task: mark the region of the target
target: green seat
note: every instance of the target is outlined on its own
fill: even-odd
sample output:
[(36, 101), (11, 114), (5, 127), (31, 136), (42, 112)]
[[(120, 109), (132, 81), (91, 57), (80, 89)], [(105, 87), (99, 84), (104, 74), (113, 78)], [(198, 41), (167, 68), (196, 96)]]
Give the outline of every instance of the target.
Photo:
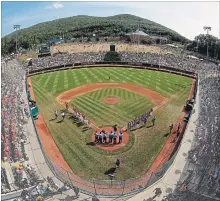
[(36, 119), (38, 115), (39, 111), (38, 107), (36, 106), (34, 107), (32, 107), (31, 110), (31, 114), (34, 120), (35, 119)]

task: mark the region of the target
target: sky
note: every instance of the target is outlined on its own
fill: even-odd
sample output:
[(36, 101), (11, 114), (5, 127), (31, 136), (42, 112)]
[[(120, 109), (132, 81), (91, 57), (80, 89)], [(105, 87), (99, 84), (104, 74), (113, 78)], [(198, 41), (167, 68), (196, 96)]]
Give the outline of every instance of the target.
[(79, 15), (102, 16), (110, 16), (118, 14), (130, 14), (142, 17), (158, 23), (167, 27), (175, 31), (189, 39), (193, 40), (195, 36), (201, 33), (205, 33), (203, 29), (204, 26), (209, 26), (213, 29), (209, 33), (219, 38), (220, 36), (220, 2), (136, 2), (90, 2), (66, 2), (62, 1), (58, 2), (46, 1), (33, 2), (35, 1), (15, 2), (2, 2), (1, 5), (1, 34), (4, 36), (14, 31), (12, 26), (16, 24), (20, 24), (22, 29), (39, 23), (56, 19), (61, 18)]

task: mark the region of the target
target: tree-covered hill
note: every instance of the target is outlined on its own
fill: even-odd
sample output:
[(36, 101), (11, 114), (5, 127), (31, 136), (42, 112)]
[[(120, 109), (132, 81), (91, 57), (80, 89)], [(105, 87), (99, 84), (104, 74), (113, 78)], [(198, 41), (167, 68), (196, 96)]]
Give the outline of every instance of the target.
[[(24, 48), (30, 47), (34, 44), (44, 43), (51, 39), (59, 38), (65, 35), (65, 39), (85, 37), (91, 38), (95, 33), (97, 37), (105, 37), (110, 36), (114, 37), (119, 36), (124, 36), (126, 33), (134, 31), (138, 28), (138, 22), (140, 25), (140, 29), (147, 33), (151, 35), (159, 35), (168, 37), (170, 40), (178, 42), (185, 42), (187, 39), (176, 32), (166, 27), (152, 21), (128, 14), (123, 14), (107, 17), (97, 17), (82, 15), (59, 19), (47, 22), (40, 23), (31, 27), (22, 29), (18, 32), (18, 36), (20, 43), (20, 45)], [(4, 52), (10, 52), (13, 50), (15, 37), (16, 36), (15, 32), (14, 32), (2, 38), (2, 48), (4, 48)], [(9, 43), (12, 45), (7, 45)]]

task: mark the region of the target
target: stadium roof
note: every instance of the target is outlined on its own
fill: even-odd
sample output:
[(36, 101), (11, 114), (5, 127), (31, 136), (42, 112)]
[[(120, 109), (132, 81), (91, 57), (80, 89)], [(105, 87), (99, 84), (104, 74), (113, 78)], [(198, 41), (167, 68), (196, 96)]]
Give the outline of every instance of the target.
[(167, 44), (167, 46), (178, 48), (178, 46), (171, 44)]
[(136, 32), (129, 33), (125, 35), (136, 35), (145, 36), (149, 36), (149, 35), (142, 31), (138, 30), (134, 31)]
[(167, 40), (169, 40), (165, 37), (157, 36), (150, 36), (150, 38), (154, 39)]

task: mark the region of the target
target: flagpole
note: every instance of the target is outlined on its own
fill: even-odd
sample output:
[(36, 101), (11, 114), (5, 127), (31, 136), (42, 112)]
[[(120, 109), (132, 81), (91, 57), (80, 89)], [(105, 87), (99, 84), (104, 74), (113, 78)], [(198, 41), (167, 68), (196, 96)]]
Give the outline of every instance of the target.
[(139, 31), (140, 27), (140, 23), (139, 25), (140, 21), (138, 21), (138, 53), (139, 51), (140, 36)]

